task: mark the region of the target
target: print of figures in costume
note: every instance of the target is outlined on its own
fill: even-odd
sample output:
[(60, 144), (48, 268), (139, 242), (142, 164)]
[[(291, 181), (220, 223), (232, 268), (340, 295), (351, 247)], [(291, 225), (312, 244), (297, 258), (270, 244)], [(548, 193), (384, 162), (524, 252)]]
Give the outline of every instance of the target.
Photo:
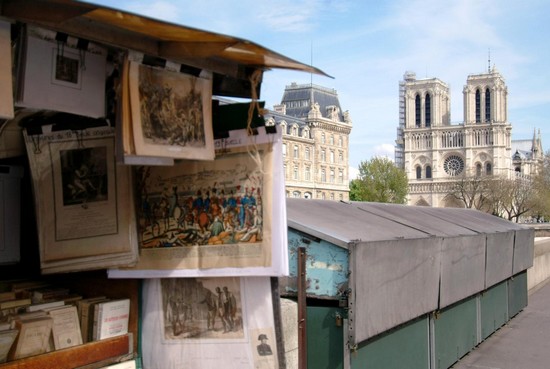
[[(151, 167), (139, 167), (137, 171), (137, 193), (141, 194), (139, 199), (138, 216), (141, 239), (141, 247), (149, 248), (156, 247), (170, 247), (200, 245), (216, 245), (261, 242), (263, 225), (262, 216), (262, 176), (235, 174), (235, 170), (203, 171), (188, 175), (173, 176), (168, 180), (157, 175), (150, 175)], [(207, 185), (199, 179), (205, 176), (227, 179), (223, 184), (217, 182)]]
[[(166, 78), (162, 78), (158, 71), (145, 67), (141, 67), (139, 89), (141, 109), (141, 119), (144, 139), (146, 142), (158, 144), (201, 147), (205, 145), (205, 136), (202, 101), (201, 93), (195, 90), (193, 83), (189, 82), (188, 91), (184, 96), (174, 91), (176, 87)], [(189, 77), (193, 82), (196, 77)]]
[(260, 334), (257, 339), (261, 342), (257, 347), (258, 354), (261, 356), (266, 356), (271, 355), (273, 354), (272, 350), (270, 346), (267, 342), (268, 339), (266, 334)]
[(60, 152), (60, 160), (62, 171), (63, 205), (84, 204), (95, 201), (103, 201), (107, 200), (108, 189), (107, 188), (107, 166), (106, 147), (98, 147), (94, 148), (66, 150)]
[(244, 336), (239, 279), (235, 278), (225, 278), (209, 279), (193, 278), (177, 279), (161, 279), (164, 319), (164, 334), (166, 339), (242, 338)]

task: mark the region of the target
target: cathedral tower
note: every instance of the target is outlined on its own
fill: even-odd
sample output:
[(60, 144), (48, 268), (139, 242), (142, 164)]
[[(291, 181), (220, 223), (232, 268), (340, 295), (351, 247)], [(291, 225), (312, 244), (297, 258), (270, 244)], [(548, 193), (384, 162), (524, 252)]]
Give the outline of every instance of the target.
[(464, 112), (463, 122), (452, 124), (450, 114), (450, 92), (447, 84), (436, 78), (418, 80), (410, 78), (399, 83), (404, 88), (405, 112), (405, 127), (403, 131), (403, 166), (409, 179), (409, 205), (426, 205), (440, 207), (461, 206), (448, 196), (456, 181), (472, 176), (501, 176), (508, 177), (512, 176), (511, 127), (507, 115), (507, 89), (504, 79), (496, 69), (492, 68), (486, 73), (469, 75), (463, 90)]

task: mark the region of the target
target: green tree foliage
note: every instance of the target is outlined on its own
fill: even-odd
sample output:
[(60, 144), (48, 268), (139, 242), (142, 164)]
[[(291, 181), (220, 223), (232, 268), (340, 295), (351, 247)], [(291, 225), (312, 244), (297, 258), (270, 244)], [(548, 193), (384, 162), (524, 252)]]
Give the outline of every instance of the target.
[(397, 167), (390, 159), (383, 157), (375, 157), (367, 161), (362, 162), (359, 166), (359, 174), (358, 179), (352, 180), (350, 184), (350, 200), (355, 201), (361, 201), (391, 203), (404, 204), (408, 193), (408, 182), (406, 174), (403, 170)]

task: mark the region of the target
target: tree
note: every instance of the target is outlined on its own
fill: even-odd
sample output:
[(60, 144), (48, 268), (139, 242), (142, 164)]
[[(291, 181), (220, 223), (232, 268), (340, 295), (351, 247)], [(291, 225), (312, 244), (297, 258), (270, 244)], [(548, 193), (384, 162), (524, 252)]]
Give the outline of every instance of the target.
[(492, 198), (493, 203), (497, 201), (500, 203), (500, 207), (503, 211), (499, 215), (509, 220), (519, 222), (520, 217), (530, 212), (534, 206), (536, 199), (536, 195), (535, 188), (531, 180), (520, 178), (503, 180), (500, 184), (500, 189)]
[(454, 183), (447, 196), (454, 198), (466, 208), (473, 208), (499, 216), (511, 221), (519, 222), (520, 218), (529, 215), (538, 218), (550, 213), (550, 155), (548, 155), (548, 173), (543, 170), (533, 178), (518, 176), (511, 179), (499, 177), (483, 176), (464, 177)]
[(383, 157), (374, 157), (368, 161), (360, 163), (358, 179), (352, 180), (350, 184), (350, 200), (355, 201), (365, 201), (404, 204), (408, 193), (408, 181), (405, 171), (397, 167), (390, 159)]
[(451, 185), (451, 189), (447, 196), (451, 197), (457, 200), (458, 202), (463, 204), (465, 208), (473, 208), (479, 210), (484, 209), (487, 205), (487, 199), (488, 181), (487, 177), (474, 176), (470, 177), (463, 176)]
[(530, 212), (530, 215), (538, 220), (543, 219), (550, 220), (550, 150), (545, 153), (541, 167), (539, 169), (539, 173), (534, 177), (533, 183), (535, 190), (535, 198), (534, 205)]

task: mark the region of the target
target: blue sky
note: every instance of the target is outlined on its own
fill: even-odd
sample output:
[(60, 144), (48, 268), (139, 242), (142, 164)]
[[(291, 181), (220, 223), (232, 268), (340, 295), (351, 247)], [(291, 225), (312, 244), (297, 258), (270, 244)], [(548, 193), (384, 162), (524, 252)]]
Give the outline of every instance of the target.
[(350, 138), (350, 165), (354, 167), (374, 156), (388, 156), (393, 159), (393, 149), (398, 121), (398, 84), (406, 71), (415, 71), (417, 78), (436, 77), (449, 84), (451, 91), (451, 120), (456, 123), (463, 120), (462, 90), (468, 75), (487, 71), (489, 58), (506, 80), (508, 88), (509, 120), (513, 126), (512, 139), (532, 138), (534, 130), (540, 129), (545, 152), (550, 148), (550, 25), (550, 2), (546, 0), (392, 0), (388, 1), (352, 0), (155, 0), (97, 0), (90, 2), (124, 10), (174, 23), (243, 38), (306, 64), (312, 64), (335, 78), (290, 71), (272, 70), (265, 73), (260, 98), (270, 108), (281, 101), (285, 86), (293, 82), (317, 84), (337, 90), (342, 109), (349, 111), (354, 124)]

